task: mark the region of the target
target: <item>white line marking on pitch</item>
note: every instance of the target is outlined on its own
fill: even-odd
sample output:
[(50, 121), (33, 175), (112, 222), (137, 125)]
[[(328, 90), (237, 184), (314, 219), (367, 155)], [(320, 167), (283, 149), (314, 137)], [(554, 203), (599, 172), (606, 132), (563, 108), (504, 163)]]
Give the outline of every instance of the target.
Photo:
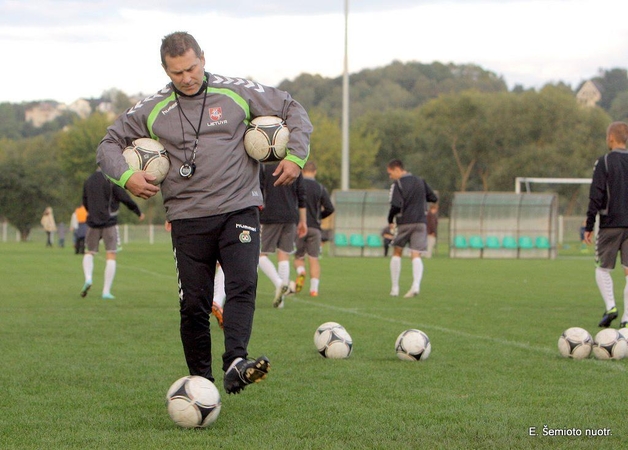
[[(386, 322), (405, 325), (407, 326), (424, 328), (427, 330), (431, 329), (468, 338), (480, 339), (522, 349), (540, 352), (550, 355), (556, 355), (558, 351), (545, 347), (534, 346), (524, 343), (496, 338), (489, 336), (476, 335), (462, 331), (438, 326), (387, 318), (382, 316), (360, 311), (354, 308), (345, 308), (293, 297), (289, 300), (296, 302), (337, 311)], [(596, 363), (605, 364), (605, 368), (609, 367), (624, 372), (627, 370), (623, 364), (608, 364), (608, 361), (594, 360)]]

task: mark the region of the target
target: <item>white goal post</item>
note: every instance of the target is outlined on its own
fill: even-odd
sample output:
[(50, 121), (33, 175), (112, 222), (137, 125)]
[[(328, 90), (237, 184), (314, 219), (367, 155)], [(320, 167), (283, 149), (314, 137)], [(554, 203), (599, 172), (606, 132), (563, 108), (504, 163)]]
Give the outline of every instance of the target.
[(530, 193), (530, 183), (562, 184), (591, 184), (591, 178), (554, 178), (532, 177), (516, 177), (515, 182), (515, 193), (521, 193), (521, 187), (523, 183), (526, 188), (526, 193)]
[[(515, 177), (515, 193), (520, 194), (522, 185), (525, 185), (525, 193), (530, 193), (530, 183), (560, 184), (591, 184), (592, 180), (591, 178), (555, 178), (533, 177)], [(564, 227), (563, 216), (559, 214), (558, 221), (559, 221), (558, 228), (558, 242), (562, 245), (564, 237)]]

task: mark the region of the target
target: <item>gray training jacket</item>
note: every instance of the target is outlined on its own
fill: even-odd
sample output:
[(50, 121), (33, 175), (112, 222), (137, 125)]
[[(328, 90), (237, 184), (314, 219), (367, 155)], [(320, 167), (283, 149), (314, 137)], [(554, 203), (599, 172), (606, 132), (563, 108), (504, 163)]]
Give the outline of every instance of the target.
[(259, 163), (246, 155), (243, 143), (244, 132), (252, 118), (267, 115), (278, 116), (284, 119), (290, 132), (287, 159), (303, 167), (309, 155), (309, 138), (313, 128), (305, 109), (286, 92), (241, 78), (232, 78), (206, 73), (207, 93), (199, 134), (199, 142), (195, 160), (196, 171), (190, 179), (179, 175), (179, 168), (191, 157), (203, 103), (204, 91), (192, 97), (178, 96), (182, 110), (180, 115), (172, 83), (157, 93), (139, 102), (123, 114), (110, 126), (97, 151), (97, 161), (103, 172), (115, 183), (123, 187), (133, 173), (122, 155), (123, 150), (137, 138), (150, 137), (159, 141), (168, 152), (172, 165), (161, 187), (168, 221), (217, 215), (263, 204), (259, 183)]

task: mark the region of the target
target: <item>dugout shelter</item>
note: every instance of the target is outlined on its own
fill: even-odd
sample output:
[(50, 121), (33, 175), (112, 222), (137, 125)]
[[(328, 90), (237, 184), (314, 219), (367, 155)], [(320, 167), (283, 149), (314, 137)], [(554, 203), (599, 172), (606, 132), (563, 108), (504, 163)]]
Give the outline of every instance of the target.
[(390, 206), (388, 190), (337, 190), (332, 193), (332, 200), (336, 209), (333, 215), (333, 236), (331, 240), (331, 248), (333, 256), (383, 256), (383, 240), (381, 236), (381, 231), (387, 224), (387, 217)]
[(455, 194), (450, 212), (449, 253), (451, 258), (556, 258), (558, 239), (558, 198), (556, 193), (506, 193), (484, 192), (460, 192)]

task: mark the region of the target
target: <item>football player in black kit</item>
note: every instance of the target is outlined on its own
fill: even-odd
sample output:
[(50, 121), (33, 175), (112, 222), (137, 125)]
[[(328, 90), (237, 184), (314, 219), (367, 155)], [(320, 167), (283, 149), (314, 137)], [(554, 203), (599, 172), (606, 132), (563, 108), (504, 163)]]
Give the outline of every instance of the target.
[[(610, 327), (612, 321), (619, 316), (615, 301), (611, 271), (615, 268), (617, 253), (621, 253), (621, 263), (628, 281), (628, 201), (628, 152), (625, 147), (628, 137), (628, 124), (623, 122), (612, 122), (607, 130), (606, 141), (609, 152), (597, 160), (595, 164), (590, 192), (584, 236), (584, 241), (587, 245), (592, 243), (596, 214), (600, 216), (598, 233), (595, 242), (596, 267), (595, 272), (596, 281), (605, 305), (605, 311), (598, 327)], [(621, 329), (628, 326), (628, 285), (624, 292), (624, 310), (620, 325)]]

